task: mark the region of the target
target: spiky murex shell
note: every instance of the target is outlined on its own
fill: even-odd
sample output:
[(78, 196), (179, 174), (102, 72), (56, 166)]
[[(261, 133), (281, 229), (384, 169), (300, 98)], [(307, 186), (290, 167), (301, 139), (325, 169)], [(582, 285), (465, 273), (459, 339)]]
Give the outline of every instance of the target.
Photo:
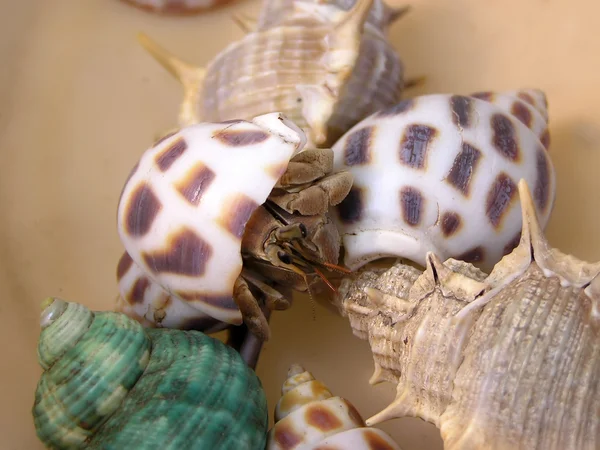
[(232, 348), (200, 332), (160, 329), (143, 329), (139, 323), (120, 313), (110, 312), (92, 312), (81, 305), (50, 298), (43, 314), (39, 348), (41, 366), (45, 369), (38, 384), (33, 411), (34, 421), (40, 441), (53, 448), (149, 448), (174, 449), (193, 444), (208, 448), (263, 448), (266, 440), (268, 417), (266, 398), (259, 379)]
[(425, 271), (420, 275), (400, 264), (387, 274), (361, 277), (356, 283), (349, 282), (341, 290), (339, 304), (343, 313), (355, 317), (350, 321), (358, 336), (369, 339), (376, 370), (370, 382), (390, 381), (398, 384), (396, 401), (365, 422), (371, 425), (397, 417), (418, 416), (440, 427), (446, 450), (468, 449), (596, 449), (600, 444), (600, 389), (600, 263), (590, 264), (551, 248), (545, 239), (537, 217), (533, 199), (525, 181), (519, 182), (523, 227), (520, 245), (497, 264), (488, 276), (467, 263), (450, 259), (444, 262), (429, 252)]

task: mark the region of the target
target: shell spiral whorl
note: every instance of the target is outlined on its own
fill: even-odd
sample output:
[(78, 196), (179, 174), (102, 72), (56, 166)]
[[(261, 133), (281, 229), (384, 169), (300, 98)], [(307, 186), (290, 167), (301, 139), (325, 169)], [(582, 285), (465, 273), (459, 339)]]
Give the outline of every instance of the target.
[(380, 429), (366, 427), (362, 417), (351, 403), (347, 400), (333, 395), (323, 383), (315, 379), (313, 375), (298, 364), (294, 364), (290, 368), (282, 387), (282, 395), (275, 408), (275, 423), (268, 435), (267, 450), (301, 449), (306, 450), (314, 449), (343, 450), (400, 450), (399, 446), (385, 433)]
[[(148, 448), (177, 449), (191, 444), (215, 448), (264, 448), (268, 423), (266, 398), (259, 379), (234, 350), (217, 340), (195, 331), (144, 329), (139, 323), (120, 313), (110, 312), (92, 312), (83, 306), (56, 299), (45, 310), (42, 317), (44, 322), (39, 345), (40, 363), (44, 369), (37, 388), (32, 412), (38, 437), (46, 445), (52, 448)], [(48, 324), (48, 315), (55, 316)]]

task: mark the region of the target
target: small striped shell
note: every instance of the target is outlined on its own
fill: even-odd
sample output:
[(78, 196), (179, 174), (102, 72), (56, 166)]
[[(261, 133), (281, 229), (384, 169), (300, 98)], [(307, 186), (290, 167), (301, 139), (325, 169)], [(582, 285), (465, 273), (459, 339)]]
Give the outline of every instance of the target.
[(219, 6), (229, 3), (232, 0), (120, 0), (126, 3), (130, 4), (141, 9), (155, 13), (169, 15), (198, 14)]
[(404, 67), (399, 57), (380, 29), (364, 24), (374, 0), (358, 0), (350, 11), (342, 11), (332, 19), (331, 5), (313, 5), (314, 11), (293, 12), (298, 5), (312, 5), (308, 2), (284, 3), (289, 15), (283, 24), (251, 32), (240, 40), (229, 45), (212, 60), (205, 69), (195, 68), (178, 59), (144, 35), (140, 37), (142, 45), (164, 66), (180, 80), (184, 88), (184, 96), (179, 115), (179, 124), (183, 126), (203, 121), (222, 121), (240, 118), (245, 119), (274, 111), (281, 111), (306, 132), (309, 147), (329, 147), (346, 131), (363, 118), (374, 112), (399, 102), (404, 85)]
[(350, 193), (336, 209), (335, 217), (342, 235), (346, 265), (353, 270), (380, 257), (393, 256), (404, 257), (424, 266), (426, 253), (432, 251), (444, 259), (451, 257), (472, 263), (487, 271), (518, 244), (521, 226), (517, 181), (522, 178), (533, 188), (542, 227), (546, 226), (553, 208), (556, 186), (555, 171), (547, 149), (549, 142), (546, 96), (536, 89), (502, 93), (480, 93), (469, 96), (435, 94), (408, 99), (363, 120), (344, 135), (334, 146), (334, 170), (346, 169), (352, 173), (355, 181)]
[(36, 390), (32, 413), (38, 438), (50, 449), (94, 449), (159, 448), (165, 450), (188, 448), (264, 448), (268, 426), (267, 402), (260, 380), (237, 352), (220, 341), (195, 331), (145, 329), (137, 322), (120, 313), (103, 311), (94, 312), (80, 304), (49, 298), (44, 302), (41, 320), (42, 329), (38, 346), (38, 358), (43, 371)]
[(322, 449), (333, 450), (400, 450), (399, 446), (382, 430), (366, 426), (361, 416), (353, 405), (347, 400), (333, 395), (322, 382), (316, 380), (312, 374), (298, 365), (292, 365), (282, 388), (282, 396), (278, 402), (275, 411), (275, 423), (268, 435), (266, 450), (289, 450), (293, 449), (312, 450)]
[[(118, 207), (118, 231), (126, 251), (136, 265), (134, 269), (144, 271), (150, 279), (143, 283), (149, 288), (151, 281), (161, 286), (169, 296), (180, 301), (166, 305), (174, 311), (186, 304), (202, 313), (229, 324), (242, 324), (242, 315), (233, 298), (233, 287), (242, 269), (241, 245), (245, 227), (252, 213), (265, 201), (280, 177), (285, 171), (291, 157), (300, 151), (306, 142), (303, 132), (281, 114), (273, 113), (254, 118), (251, 122), (235, 121), (227, 123), (203, 123), (184, 128), (159, 142), (144, 153), (125, 184)], [(154, 301), (164, 295), (153, 283), (156, 293), (141, 297), (145, 308), (153, 308), (144, 302)]]

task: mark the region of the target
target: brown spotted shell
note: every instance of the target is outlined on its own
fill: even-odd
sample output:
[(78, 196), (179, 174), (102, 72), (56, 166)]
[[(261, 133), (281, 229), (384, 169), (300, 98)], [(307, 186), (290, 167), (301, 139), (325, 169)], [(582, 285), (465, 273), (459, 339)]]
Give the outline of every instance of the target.
[[(136, 265), (129, 268), (138, 274), (138, 310), (160, 310), (178, 321), (185, 313), (184, 305), (222, 322), (238, 325), (242, 323), (242, 313), (233, 298), (233, 288), (242, 270), (241, 244), (246, 224), (255, 210), (265, 201), (287, 166), (291, 157), (301, 150), (306, 141), (302, 131), (281, 114), (273, 113), (257, 117), (249, 121), (236, 121), (224, 123), (203, 123), (184, 128), (160, 141), (143, 154), (124, 186), (118, 208), (118, 232), (127, 253)], [(155, 286), (155, 293), (147, 292)], [(123, 291), (120, 296), (127, 298)]]
[(521, 179), (519, 186), (523, 217), (521, 243), (487, 275), (468, 263), (451, 259), (443, 262), (432, 253), (428, 254), (425, 273), (400, 263), (384, 272), (365, 271), (354, 280), (345, 280), (338, 299), (341, 311), (348, 317), (356, 335), (369, 341), (376, 365), (371, 384), (387, 380), (397, 384), (397, 398), (390, 406), (366, 421), (370, 425), (397, 417), (416, 416), (433, 423), (440, 428), (445, 450), (469, 449), (588, 450), (600, 448), (600, 263), (586, 263), (550, 247), (544, 236), (535, 211), (534, 201), (525, 181)]
[(472, 263), (487, 272), (519, 243), (521, 221), (517, 184), (522, 177), (532, 187), (541, 225), (545, 227), (551, 217), (556, 193), (556, 175), (548, 145), (549, 141), (546, 95), (536, 88), (516, 91), (467, 95), (433, 94), (411, 98), (376, 113), (358, 123), (333, 145), (335, 170), (348, 170), (355, 179), (349, 194), (333, 212), (343, 240), (345, 265), (353, 271), (371, 261), (388, 256), (406, 258), (424, 266), (427, 252), (435, 252), (442, 260), (450, 257)]
[(290, 366), (287, 378), (283, 384), (282, 395), (275, 408), (275, 423), (268, 435), (266, 450), (289, 450), (293, 449), (312, 450), (322, 449), (333, 450), (400, 450), (399, 446), (382, 430), (366, 426), (360, 414), (348, 400), (333, 395), (323, 383), (315, 379), (313, 375), (297, 364)]
[(403, 89), (404, 67), (399, 57), (381, 30), (374, 26), (364, 26), (374, 0), (358, 0), (351, 9), (331, 17), (331, 5), (302, 2), (296, 3), (314, 6), (314, 12), (301, 11), (297, 17), (293, 8), (284, 24), (250, 32), (242, 39), (229, 45), (210, 62), (205, 69), (195, 68), (179, 60), (145, 36), (140, 41), (151, 54), (184, 84), (184, 97), (179, 118), (180, 125), (187, 125), (201, 121), (221, 121), (239, 118), (248, 118), (274, 111), (281, 111), (306, 132), (309, 147), (329, 147), (346, 131), (361, 119), (376, 111), (394, 104), (399, 101)]

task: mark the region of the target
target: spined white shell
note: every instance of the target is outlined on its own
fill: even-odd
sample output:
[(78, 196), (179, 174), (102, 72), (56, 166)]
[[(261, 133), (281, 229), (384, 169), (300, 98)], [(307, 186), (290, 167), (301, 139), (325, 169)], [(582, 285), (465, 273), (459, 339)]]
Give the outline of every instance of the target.
[(282, 395), (275, 408), (275, 423), (269, 432), (266, 450), (316, 450), (320, 449), (335, 450), (402, 450), (383, 430), (366, 426), (360, 414), (348, 400), (333, 395), (326, 386), (301, 366), (295, 364), (290, 367), (287, 378), (283, 384)]
[(428, 95), (406, 100), (389, 109), (373, 114), (352, 128), (334, 146), (334, 170), (347, 169), (353, 174), (355, 181), (351, 192), (337, 208), (335, 214), (345, 249), (345, 265), (354, 270), (368, 262), (386, 256), (405, 257), (424, 266), (426, 253), (432, 250), (444, 260), (451, 257), (472, 263), (487, 271), (519, 243), (521, 220), (517, 184), (522, 177), (533, 189), (541, 226), (546, 227), (554, 203), (556, 184), (554, 167), (544, 144), (548, 144), (546, 101), (542, 91), (530, 90), (500, 94), (480, 93), (475, 96), (443, 95)]
[[(140, 270), (145, 272), (171, 296), (211, 317), (230, 324), (239, 325), (242, 321), (241, 312), (232, 297), (233, 286), (242, 269), (241, 241), (246, 223), (255, 209), (265, 201), (281, 175), (286, 169), (290, 158), (303, 148), (307, 139), (301, 130), (281, 114), (271, 113), (246, 121), (234, 121), (227, 123), (202, 123), (184, 128), (161, 141), (144, 153), (124, 186), (118, 208), (118, 232), (127, 252)], [(152, 294), (147, 299), (157, 299)]]

